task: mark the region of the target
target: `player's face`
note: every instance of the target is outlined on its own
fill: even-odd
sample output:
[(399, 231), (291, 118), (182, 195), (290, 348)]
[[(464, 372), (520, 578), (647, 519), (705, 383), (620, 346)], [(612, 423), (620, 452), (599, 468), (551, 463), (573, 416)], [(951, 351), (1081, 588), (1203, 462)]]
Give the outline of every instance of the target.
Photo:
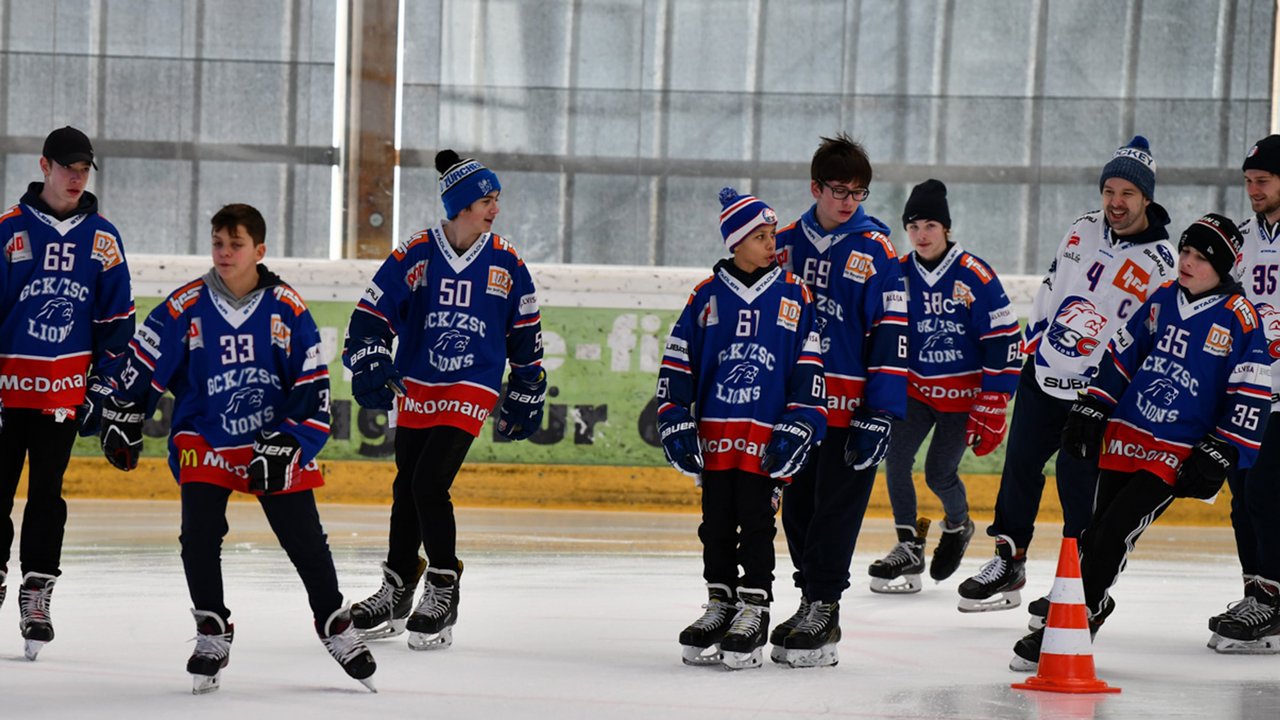
[(499, 212), (498, 191), (494, 191), (475, 201), (461, 212), (452, 222), (457, 224), (457, 229), (465, 236), (473, 234), (477, 235), (492, 231), (492, 225)]
[(942, 224), (934, 220), (924, 220), (910, 222), (906, 227), (912, 246), (920, 258), (927, 261), (932, 261), (942, 256), (946, 249), (946, 230)]
[(40, 157), (40, 164), (45, 184), (42, 196), (52, 209), (58, 212), (68, 212), (77, 206), (87, 186), (91, 165), (86, 161), (75, 162), (68, 167), (48, 158)]
[(1179, 262), (1179, 282), (1186, 290), (1195, 295), (1211, 290), (1219, 284), (1219, 278), (1217, 273), (1201, 252), (1190, 246), (1183, 246), (1180, 251)]
[(256, 265), (265, 255), (265, 244), (255, 246), (252, 238), (241, 224), (232, 229), (225, 228), (213, 231), (211, 236), (212, 248), (212, 261), (221, 279), (232, 289), (237, 289), (252, 279), (256, 285), (257, 272)]
[(745, 271), (750, 272), (767, 267), (773, 262), (776, 249), (775, 237), (776, 231), (776, 224), (766, 224), (758, 227), (734, 248), (734, 261), (737, 266)]
[(1252, 169), (1244, 171), (1246, 192), (1249, 197), (1253, 212), (1262, 214), (1274, 222), (1273, 216), (1280, 215), (1280, 176), (1261, 170)]
[(1105, 181), (1102, 191), (1102, 199), (1106, 218), (1113, 231), (1118, 235), (1133, 235), (1145, 230), (1148, 224), (1146, 217), (1146, 209), (1150, 202), (1134, 184), (1121, 178), (1110, 178)]
[[(834, 181), (811, 181), (811, 193), (816, 203), (815, 213), (820, 225), (827, 231), (833, 230), (848, 221), (857, 210), (860, 204), (859, 196), (865, 199), (866, 188), (860, 183), (855, 181), (846, 182)], [(845, 197), (835, 197), (841, 194)]]

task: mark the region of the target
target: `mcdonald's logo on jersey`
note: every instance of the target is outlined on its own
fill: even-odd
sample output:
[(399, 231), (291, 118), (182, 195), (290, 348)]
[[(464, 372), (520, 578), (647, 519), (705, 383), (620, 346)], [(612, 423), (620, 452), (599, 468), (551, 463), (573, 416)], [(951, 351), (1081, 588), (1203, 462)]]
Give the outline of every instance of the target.
[(199, 467), (199, 455), (196, 449), (187, 448), (181, 450), (179, 460), (180, 467), (189, 468)]

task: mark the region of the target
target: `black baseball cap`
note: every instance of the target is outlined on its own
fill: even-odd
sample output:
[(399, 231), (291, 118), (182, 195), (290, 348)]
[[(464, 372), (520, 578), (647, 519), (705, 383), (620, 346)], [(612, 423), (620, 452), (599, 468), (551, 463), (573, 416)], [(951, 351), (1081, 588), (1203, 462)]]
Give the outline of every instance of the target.
[(89, 138), (81, 131), (70, 126), (66, 126), (55, 130), (48, 135), (44, 142), (42, 155), (64, 166), (68, 166), (81, 161), (89, 162), (94, 169), (98, 169), (94, 159), (94, 152)]

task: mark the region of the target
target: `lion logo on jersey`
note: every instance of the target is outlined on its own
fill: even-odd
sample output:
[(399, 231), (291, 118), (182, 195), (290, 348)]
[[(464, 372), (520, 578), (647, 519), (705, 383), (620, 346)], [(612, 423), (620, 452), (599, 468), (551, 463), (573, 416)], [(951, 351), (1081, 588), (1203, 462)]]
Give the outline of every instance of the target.
[(71, 322), (74, 314), (74, 305), (70, 300), (60, 297), (56, 297), (46, 302), (36, 314), (36, 319), (48, 322), (59, 322), (66, 324)]
[(759, 367), (749, 362), (744, 362), (738, 364), (731, 368), (725, 379), (725, 383), (729, 385), (747, 385), (754, 384), (759, 374)]
[(1179, 395), (1179, 391), (1173, 381), (1165, 377), (1160, 377), (1150, 383), (1143, 394), (1152, 401), (1163, 407), (1170, 407)]
[(925, 341), (921, 349), (923, 351), (950, 349), (954, 349), (957, 345), (957, 340), (955, 336), (949, 333), (942, 332), (938, 332), (930, 335)]
[(1098, 337), (1105, 328), (1107, 321), (1092, 302), (1077, 296), (1071, 296), (1066, 299), (1048, 331), (1047, 336), (1050, 345), (1061, 354), (1068, 357), (1079, 357), (1091, 354), (1099, 343)]
[(36, 313), (34, 317), (27, 320), (27, 329), (28, 335), (42, 341), (54, 343), (61, 343), (68, 337), (74, 326), (75, 305), (65, 297), (55, 297), (46, 301)]
[(1280, 311), (1269, 305), (1262, 304), (1256, 306), (1260, 319), (1260, 323), (1268, 342), (1268, 353), (1273, 361), (1280, 359)]
[(465, 352), (470, 342), (470, 337), (463, 333), (457, 330), (450, 329), (445, 331), (439, 336), (434, 344), (433, 349), (438, 352), (455, 355)]
[(231, 395), (228, 401), (226, 411), (228, 415), (238, 415), (247, 410), (261, 407), (264, 399), (264, 391), (259, 388), (240, 388)]

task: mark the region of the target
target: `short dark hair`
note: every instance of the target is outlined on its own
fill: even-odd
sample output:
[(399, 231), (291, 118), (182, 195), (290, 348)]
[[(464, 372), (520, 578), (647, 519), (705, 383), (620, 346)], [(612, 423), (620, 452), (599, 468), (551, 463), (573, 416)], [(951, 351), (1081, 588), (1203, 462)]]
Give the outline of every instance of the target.
[(849, 137), (846, 133), (842, 132), (833, 138), (821, 137), (821, 143), (814, 155), (811, 164), (811, 180), (816, 181), (857, 182), (867, 187), (871, 184), (873, 172), (869, 159), (863, 146)]
[(211, 222), (213, 232), (224, 230), (234, 233), (236, 226), (243, 226), (245, 230), (253, 240), (255, 246), (262, 245), (265, 241), (266, 227), (264, 218), (256, 208), (246, 204), (234, 203), (226, 205), (213, 215)]

